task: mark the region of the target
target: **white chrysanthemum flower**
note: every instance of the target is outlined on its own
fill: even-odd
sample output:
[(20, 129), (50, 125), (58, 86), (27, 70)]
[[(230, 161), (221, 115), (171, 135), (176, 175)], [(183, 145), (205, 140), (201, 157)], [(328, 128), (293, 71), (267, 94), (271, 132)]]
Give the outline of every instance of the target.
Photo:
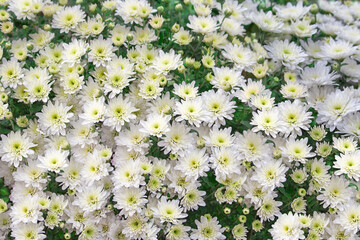
[(346, 80), (350, 80), (354, 82), (358, 81), (356, 79), (360, 78), (360, 64), (358, 64), (355, 60), (348, 58), (347, 58), (341, 63), (340, 70), (341, 72), (350, 78)]
[(105, 84), (104, 90), (106, 94), (110, 92), (109, 97), (112, 98), (116, 96), (117, 94), (121, 93), (124, 88), (128, 86), (131, 81), (134, 80), (131, 76), (127, 71), (122, 71), (121, 69), (115, 68), (108, 68), (107, 72), (105, 72), (106, 80), (104, 84)]
[(253, 132), (264, 131), (266, 135), (270, 135), (275, 138), (279, 132), (283, 132), (287, 129), (284, 126), (284, 122), (281, 120), (278, 108), (273, 108), (269, 110), (258, 111), (257, 113), (253, 113), (253, 118), (251, 122), (251, 124), (256, 126), (253, 128)]
[(270, 198), (269, 196), (264, 198), (258, 210), (257, 211), (257, 216), (259, 216), (262, 221), (265, 221), (274, 220), (274, 218), (280, 216), (281, 214), (279, 207), (284, 204), (282, 202), (276, 201), (271, 197)]
[(11, 58), (9, 61), (4, 58), (1, 65), (0, 66), (0, 70), (1, 82), (4, 87), (10, 87), (15, 89), (17, 86), (22, 84), (21, 78), (24, 76), (22, 68), (22, 65), (15, 59), (17, 58)]
[(155, 99), (160, 96), (163, 89), (163, 88), (160, 87), (160, 83), (156, 81), (150, 80), (142, 80), (139, 85), (138, 84), (139, 90), (138, 95), (142, 97), (143, 99), (150, 100)]
[(353, 178), (355, 181), (359, 181), (360, 177), (360, 151), (359, 150), (352, 152), (348, 152), (344, 154), (336, 155), (335, 158), (336, 160), (334, 164), (334, 168), (340, 169), (336, 171), (335, 172), (336, 175), (346, 174), (349, 178)]
[(107, 199), (109, 194), (110, 193), (105, 190), (104, 190), (102, 186), (97, 186), (91, 185), (93, 186), (82, 187), (79, 192), (77, 192), (75, 199), (73, 202), (73, 205), (78, 206), (87, 214), (88, 214), (96, 210), (98, 210), (104, 207), (107, 201)]
[(28, 197), (22, 199), (18, 199), (11, 208), (10, 217), (11, 215), (12, 220), (12, 224), (15, 226), (20, 223), (37, 223), (37, 221), (39, 221), (43, 220), (42, 213), (40, 210), (40, 206), (38, 202), (38, 198), (35, 196), (26, 196)]
[(304, 97), (306, 97), (308, 93), (308, 90), (306, 86), (301, 84), (297, 82), (290, 82), (290, 81), (281, 86), (280, 92), (283, 96), (285, 98), (292, 99), (296, 99)]
[(261, 81), (252, 81), (250, 78), (247, 83), (245, 83), (241, 84), (242, 90), (239, 90), (234, 93), (235, 97), (236, 97), (240, 100), (245, 103), (249, 101), (250, 100), (252, 96), (261, 95), (259, 94), (265, 93), (265, 87), (262, 83)]
[(140, 129), (138, 125), (130, 124), (130, 129), (128, 130), (124, 130), (119, 133), (119, 136), (115, 137), (115, 140), (118, 146), (124, 146), (128, 148), (128, 151), (135, 151), (144, 154), (145, 150), (149, 147), (149, 143), (146, 140), (148, 135), (140, 131)]
[(127, 98), (125, 98), (118, 97), (110, 100), (106, 110), (105, 117), (104, 125), (107, 126), (111, 127), (112, 129), (116, 129), (116, 131), (120, 131), (122, 127), (126, 122), (130, 122), (132, 120), (136, 118), (136, 115), (134, 114), (138, 109), (134, 107), (133, 103)]
[(202, 96), (205, 107), (205, 109), (208, 113), (209, 121), (209, 125), (216, 124), (224, 125), (226, 124), (226, 120), (232, 120), (233, 116), (233, 114), (235, 111), (236, 105), (235, 107), (236, 102), (234, 101), (230, 101), (232, 100), (232, 96), (221, 90), (219, 90), (216, 92), (213, 90), (209, 90), (211, 91), (203, 92)]
[(197, 228), (193, 230), (193, 231), (190, 237), (195, 240), (205, 240), (214, 239), (219, 240), (226, 239), (225, 235), (222, 235), (226, 228), (222, 228), (218, 221), (216, 217), (212, 218), (211, 217), (207, 218), (205, 216), (201, 216), (200, 221), (196, 220), (195, 221), (196, 226)]
[(67, 155), (68, 157), (69, 152), (55, 149), (48, 149), (47, 151), (46, 149), (44, 156), (39, 156), (39, 160), (40, 162), (38, 166), (42, 168), (46, 169), (49, 171), (53, 171), (57, 173), (59, 173), (64, 168), (68, 166)]
[(183, 157), (181, 157), (180, 156), (178, 164), (173, 168), (176, 170), (182, 171), (185, 175), (187, 180), (193, 179), (197, 179), (202, 176), (205, 176), (207, 171), (209, 171), (208, 161), (208, 157), (205, 153), (205, 149), (200, 150), (198, 149), (187, 149)]
[(82, 168), (81, 173), (82, 180), (83, 180), (89, 184), (91, 184), (90, 185), (94, 183), (94, 181), (99, 181), (109, 175), (109, 173), (112, 169), (112, 168), (109, 163), (108, 163), (102, 158), (95, 153), (96, 154), (91, 154), (87, 159)]
[(74, 5), (76, 6), (66, 7), (58, 11), (53, 17), (53, 22), (52, 27), (60, 29), (60, 33), (67, 33), (71, 30), (75, 29), (79, 23), (85, 21), (85, 13), (81, 9), (80, 5)]
[(35, 78), (30, 81), (26, 81), (24, 82), (25, 90), (28, 95), (29, 100), (32, 104), (36, 101), (41, 101), (45, 103), (49, 100), (49, 96), (51, 89), (52, 82), (51, 84), (47, 79)]
[(151, 7), (151, 6), (149, 2), (144, 0), (123, 0), (117, 2), (116, 11), (116, 15), (120, 16), (124, 21), (126, 24), (130, 23), (143, 24), (144, 19), (145, 19), (152, 13), (156, 11)]
[(196, 188), (189, 188), (189, 186), (181, 201), (182, 206), (183, 206), (185, 211), (192, 210), (197, 210), (199, 207), (200, 206), (204, 207), (206, 205), (203, 199), (203, 196), (207, 194), (206, 193), (205, 191), (200, 191)]
[(309, 138), (305, 138), (297, 140), (293, 137), (292, 137), (286, 141), (286, 145), (284, 147), (280, 147), (284, 156), (288, 158), (290, 162), (294, 162), (292, 161), (299, 162), (305, 164), (308, 158), (311, 158), (317, 155), (311, 151), (311, 147), (307, 145), (308, 139)]
[(173, 38), (177, 44), (182, 45), (187, 45), (191, 43), (193, 39), (193, 38), (189, 31), (186, 30), (182, 27), (181, 27), (178, 32), (173, 34)]
[(303, 83), (307, 85), (307, 86), (318, 85), (333, 85), (335, 80), (341, 76), (335, 73), (337, 72), (331, 72), (331, 68), (330, 66), (326, 66), (328, 62), (324, 61), (317, 61), (314, 67), (312, 68), (307, 67), (301, 72), (300, 77)]
[(181, 224), (175, 224), (177, 225), (172, 225), (167, 234), (166, 235), (166, 239), (169, 240), (190, 240), (189, 235), (189, 233), (188, 232), (192, 229), (188, 226), (185, 226)]
[(144, 189), (140, 188), (119, 188), (114, 192), (114, 196), (113, 201), (117, 202), (114, 206), (114, 207), (121, 210), (120, 214), (127, 216), (125, 217), (132, 216), (136, 213), (141, 214), (143, 208), (148, 201), (145, 197), (145, 193)]
[(318, 116), (316, 120), (318, 124), (325, 123), (326, 128), (327, 126), (332, 132), (338, 124), (343, 120), (343, 117), (350, 113), (356, 112), (356, 111), (360, 110), (360, 106), (359, 99), (355, 97), (353, 91), (349, 90), (342, 91), (338, 89), (336, 91), (332, 92), (326, 96), (325, 102), (319, 102), (315, 107), (318, 112)]
[(141, 119), (140, 123), (142, 127), (140, 131), (150, 135), (154, 135), (160, 137), (165, 133), (169, 131), (170, 130), (168, 124), (170, 120), (171, 117), (168, 115), (150, 114), (149, 116), (148, 114), (146, 121), (142, 120)]
[(218, 26), (217, 22), (215, 18), (210, 16), (205, 17), (203, 16), (196, 16), (192, 15), (188, 17), (189, 23), (187, 24), (187, 28), (188, 27), (194, 31), (194, 32), (202, 34), (206, 34), (210, 33), (215, 32), (218, 27)]
[(131, 160), (131, 161), (122, 162), (118, 164), (116, 168), (112, 173), (112, 179), (114, 183), (115, 189), (123, 187), (133, 187), (138, 188), (140, 185), (144, 185), (144, 178), (141, 174), (141, 170), (139, 165), (140, 161), (139, 160), (135, 160), (135, 161)]
[(48, 180), (44, 177), (44, 173), (46, 173), (46, 170), (41, 168), (37, 166), (39, 162), (31, 160), (27, 160), (27, 165), (24, 164), (19, 167), (16, 172), (13, 173), (14, 180), (17, 181), (24, 182), (26, 187), (32, 186), (41, 189), (43, 188), (47, 181)]
[(244, 83), (244, 79), (239, 70), (233, 69), (227, 67), (223, 67), (219, 68), (215, 67), (212, 69), (214, 73), (214, 76), (210, 83), (216, 87), (216, 88), (225, 90), (232, 89), (236, 88), (240, 86), (240, 83)]
[(274, 6), (274, 10), (276, 11), (277, 16), (285, 20), (296, 20), (302, 18), (305, 14), (309, 12), (310, 8), (309, 6), (303, 6), (303, 1), (298, 1), (297, 5), (293, 5), (289, 2), (288, 1), (287, 5), (278, 5)]
[(355, 234), (359, 231), (360, 227), (360, 206), (358, 203), (352, 202), (347, 205), (347, 207), (342, 211), (338, 213), (336, 220), (335, 218), (334, 223), (340, 224), (345, 230), (346, 233), (350, 233)]
[(67, 44), (68, 43), (63, 43), (63, 48), (62, 57), (63, 63), (67, 63), (71, 66), (73, 66), (76, 64), (80, 64), (81, 60), (81, 57), (86, 53), (89, 46), (85, 41), (76, 39), (77, 38), (73, 38), (71, 42)]
[(254, 133), (253, 131), (249, 130), (245, 131), (240, 135), (241, 134), (239, 134), (236, 139), (236, 146), (243, 158), (247, 160), (247, 161), (251, 161), (257, 164), (258, 162), (268, 158), (271, 156), (271, 149), (270, 145), (266, 143), (266, 138), (264, 138), (262, 134), (258, 133)]
[(160, 73), (162, 73), (167, 74), (169, 71), (177, 69), (177, 68), (183, 64), (183, 63), (181, 60), (181, 55), (179, 54), (175, 54), (175, 52), (172, 48), (170, 51), (171, 52), (166, 53), (160, 49), (159, 54), (155, 59), (153, 63), (153, 67)]
[(187, 100), (183, 100), (180, 102), (176, 102), (175, 113), (176, 114), (178, 115), (175, 120), (181, 122), (179, 121), (187, 120), (189, 124), (196, 125), (194, 126), (199, 127), (202, 122), (208, 120), (208, 117), (206, 112), (203, 106), (202, 98), (200, 97), (195, 97), (197, 98)]
[(316, 33), (317, 31), (316, 26), (317, 28), (316, 24), (311, 25), (311, 21), (309, 20), (296, 20), (295, 22), (291, 24), (291, 28), (294, 34), (299, 37), (310, 37)]
[(329, 207), (336, 208), (342, 211), (343, 210), (345, 205), (350, 201), (353, 196), (353, 192), (352, 191), (348, 186), (349, 183), (342, 177), (339, 177), (333, 176), (330, 182), (324, 186), (324, 191), (320, 191), (320, 195), (317, 196), (317, 200), (322, 201), (322, 203), (324, 207), (325, 208)]
[(343, 153), (356, 151), (357, 149), (357, 142), (355, 138), (353, 137), (341, 138), (337, 138), (333, 137), (333, 147)]
[(74, 94), (80, 91), (81, 90), (84, 83), (84, 77), (77, 74), (70, 74), (66, 76), (60, 78), (60, 84), (62, 87), (64, 91), (64, 93), (69, 94)]
[(61, 184), (63, 191), (67, 188), (73, 189), (77, 189), (75, 188), (80, 185), (81, 181), (81, 176), (80, 172), (82, 168), (83, 165), (78, 162), (74, 160), (71, 160), (68, 165), (69, 166), (64, 167), (63, 171), (60, 174), (55, 180)]
[(321, 46), (322, 54), (327, 58), (338, 60), (340, 60), (350, 56), (354, 54), (357, 48), (350, 43), (344, 40), (339, 39), (335, 41), (332, 37), (329, 42), (326, 42)]
[(103, 97), (98, 98), (100, 99), (95, 99), (92, 101), (86, 102), (83, 106), (83, 113), (79, 115), (80, 119), (82, 119), (82, 123), (85, 124), (91, 124), (103, 121), (106, 109), (105, 104), (105, 98)]
[(282, 31), (282, 28), (284, 24), (279, 18), (274, 15), (273, 15), (271, 11), (269, 11), (265, 13), (262, 11), (258, 12), (252, 12), (249, 17), (253, 23), (254, 23), (262, 30), (267, 32), (271, 32), (278, 33)]
[(285, 165), (283, 165), (281, 160), (267, 160), (263, 162), (260, 162), (258, 167), (255, 169), (255, 173), (250, 179), (256, 181), (266, 189), (272, 190), (274, 188), (283, 186), (282, 182), (286, 181), (286, 175), (285, 175), (288, 169)]
[(210, 162), (212, 163), (212, 167), (215, 171), (215, 175), (220, 179), (225, 179), (232, 174), (240, 174), (240, 164), (241, 162), (238, 155), (236, 154), (236, 150), (233, 148), (212, 148), (212, 155), (210, 158)]
[(66, 123), (70, 123), (70, 119), (74, 114), (70, 112), (71, 107), (65, 106), (57, 101), (56, 101), (54, 105), (52, 102), (47, 102), (49, 103), (45, 106), (44, 106), (41, 112), (42, 113), (37, 113), (36, 115), (39, 119), (39, 126), (41, 130), (45, 132), (49, 135), (59, 135), (57, 134), (65, 135), (66, 131), (65, 133)]
[(286, 240), (303, 239), (305, 238), (304, 233), (305, 232), (301, 229), (301, 225), (299, 221), (299, 216), (295, 213), (296, 214), (292, 214), (290, 211), (288, 214), (282, 214), (272, 226), (272, 227), (269, 231), (271, 234), (274, 240)]
[(360, 112), (354, 112), (356, 113), (349, 114), (344, 117), (342, 122), (337, 127), (341, 133), (345, 134), (345, 136), (349, 136), (348, 135), (356, 137), (358, 140), (360, 136)]
[(184, 124), (174, 122), (170, 127), (170, 128), (169, 132), (167, 132), (165, 137), (164, 137), (158, 142), (158, 146), (163, 147), (164, 153), (166, 154), (170, 153), (174, 154), (178, 154), (181, 156), (183, 155), (183, 151), (190, 148), (195, 145), (194, 138), (194, 133), (190, 133), (191, 129)]
[(323, 45), (323, 41), (319, 40), (314, 42), (313, 40), (309, 38), (307, 41), (307, 42), (303, 40), (300, 40), (301, 45), (305, 50), (307, 54), (311, 57), (316, 58), (314, 59), (319, 59), (323, 57), (321, 46)]
[(198, 94), (198, 87), (195, 86), (195, 81), (190, 82), (192, 83), (181, 82), (181, 84), (174, 83), (174, 89), (173, 91), (174, 93), (175, 94), (183, 99), (187, 100), (188, 99), (194, 99)]
[(35, 147), (37, 145), (32, 143), (32, 141), (28, 138), (26, 134), (22, 134), (18, 131), (16, 132), (10, 132), (7, 136), (5, 135), (1, 135), (1, 146), (0, 150), (1, 160), (8, 163), (13, 165), (16, 167), (18, 167), (20, 163), (24, 158), (28, 158), (29, 157), (35, 153), (31, 148)]
[(242, 69), (249, 70), (252, 65), (256, 63), (255, 55), (249, 48), (242, 46), (244, 45), (238, 45), (228, 44), (224, 47), (223, 56), (233, 62), (238, 69)]
[(164, 222), (169, 222), (175, 224), (179, 223), (181, 219), (187, 217), (187, 214), (182, 212), (183, 208), (179, 206), (179, 200), (169, 200), (169, 202), (165, 196), (163, 196), (158, 203), (157, 206), (152, 208), (153, 212), (155, 218), (159, 218), (162, 224)]
[(301, 47), (292, 42), (291, 42), (287, 39), (283, 41), (279, 40), (272, 41), (269, 45), (265, 45), (264, 48), (269, 52), (269, 56), (273, 59), (280, 62), (285, 66), (292, 70), (296, 69), (300, 63), (304, 62), (307, 58), (307, 54), (305, 53)]
[(33, 239), (40, 240), (48, 238), (45, 234), (44, 228), (41, 224), (33, 223), (20, 223), (15, 225), (12, 229), (11, 236), (16, 239), (19, 240), (29, 240)]
[(111, 60), (111, 58), (115, 57), (115, 48), (112, 44), (112, 43), (111, 39), (104, 40), (102, 36), (102, 34), (100, 37), (91, 41), (89, 47), (90, 50), (88, 59), (89, 61), (94, 63), (94, 65), (98, 67), (102, 65), (102, 66), (106, 66), (109, 61)]

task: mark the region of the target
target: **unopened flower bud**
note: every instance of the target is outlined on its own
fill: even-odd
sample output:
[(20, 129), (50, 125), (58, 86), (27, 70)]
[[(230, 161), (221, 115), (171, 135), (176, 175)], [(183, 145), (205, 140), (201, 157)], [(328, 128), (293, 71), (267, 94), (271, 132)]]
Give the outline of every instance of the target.
[(231, 209), (227, 207), (225, 208), (224, 209), (224, 213), (227, 215), (231, 213)]
[(314, 14), (318, 13), (319, 9), (317, 3), (316, 5), (315, 3), (311, 5), (310, 7), (310, 11), (313, 15)]
[(245, 223), (247, 219), (248, 218), (244, 215), (240, 215), (238, 218), (238, 219), (241, 223)]
[(180, 3), (175, 6), (175, 10), (180, 12), (180, 10), (181, 12), (183, 8), (181, 4)]
[(26, 48), (27, 46), (27, 50), (32, 51), (34, 47), (35, 46), (31, 43), (27, 43)]
[(90, 12), (92, 13), (96, 12), (97, 6), (96, 4), (90, 4), (89, 7)]
[(129, 33), (129, 35), (128, 33), (126, 37), (127, 41), (132, 41), (134, 36), (132, 35), (134, 34)]
[(172, 32), (177, 33), (180, 29), (180, 25), (176, 23), (172, 26), (171, 30)]

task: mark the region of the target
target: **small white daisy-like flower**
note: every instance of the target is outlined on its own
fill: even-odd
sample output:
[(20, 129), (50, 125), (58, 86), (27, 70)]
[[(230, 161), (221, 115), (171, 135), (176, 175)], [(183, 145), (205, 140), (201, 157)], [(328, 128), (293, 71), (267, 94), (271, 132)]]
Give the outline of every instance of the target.
[(241, 71), (240, 71), (236, 69), (232, 69), (227, 67), (223, 67), (219, 68), (215, 67), (213, 68), (214, 76), (210, 83), (216, 87), (216, 88), (225, 90), (229, 89), (233, 89), (239, 86), (241, 85), (239, 84), (244, 82), (243, 76), (241, 75)]
[(308, 139), (306, 138), (301, 139), (297, 140), (293, 137), (290, 137), (290, 139), (286, 141), (286, 145), (284, 147), (280, 147), (284, 156), (288, 158), (290, 162), (294, 162), (292, 161), (299, 162), (305, 164), (308, 158), (310, 158), (316, 156), (316, 154), (312, 152), (311, 151), (311, 147), (307, 145)]
[(17, 86), (22, 84), (21, 78), (24, 76), (22, 68), (22, 65), (15, 59), (17, 58), (11, 58), (9, 61), (4, 58), (1, 65), (0, 66), (0, 70), (1, 82), (4, 87), (10, 87), (15, 89)]
[(105, 104), (105, 98), (103, 97), (98, 98), (100, 99), (95, 99), (91, 101), (86, 102), (83, 106), (83, 113), (78, 115), (84, 124), (91, 124), (103, 121), (104, 119), (106, 109)]
[(303, 6), (303, 1), (298, 1), (297, 5), (292, 5), (292, 3), (288, 2), (287, 5), (278, 5), (274, 6), (274, 10), (276, 11), (277, 16), (285, 20), (294, 20), (302, 18), (302, 17), (310, 11), (310, 7), (308, 6)]
[(109, 194), (110, 193), (105, 190), (104, 190), (102, 186), (97, 186), (91, 185), (93, 186), (82, 187), (80, 190), (82, 191), (77, 192), (73, 205), (78, 206), (87, 214), (100, 209), (105, 206)]
[(169, 200), (169, 202), (165, 196), (163, 196), (158, 203), (156, 207), (152, 208), (154, 212), (154, 217), (159, 218), (162, 223), (165, 222), (170, 222), (174, 224), (177, 224), (183, 218), (187, 217), (187, 214), (182, 212), (183, 210), (184, 209), (179, 206), (179, 200)]
[(352, 196), (353, 195), (351, 190), (348, 186), (348, 182), (342, 177), (333, 176), (330, 182), (324, 186), (324, 191), (321, 191), (320, 195), (317, 196), (317, 200), (322, 201), (324, 208), (330, 207), (340, 209), (338, 210), (343, 210), (345, 205), (349, 202)]
[(159, 54), (156, 58), (153, 63), (153, 66), (158, 72), (167, 74), (169, 71), (177, 69), (177, 68), (183, 64), (181, 60), (181, 55), (179, 54), (175, 54), (175, 52), (172, 48), (170, 51), (171, 52), (165, 53), (164, 51), (160, 50)]
[(28, 197), (22, 199), (18, 199), (11, 208), (10, 217), (11, 215), (12, 220), (12, 224), (15, 225), (21, 223), (37, 223), (37, 221), (42, 220), (43, 220), (41, 211), (40, 210), (40, 206), (38, 202), (38, 200), (36, 196), (26, 196)]
[(346, 174), (349, 178), (353, 178), (357, 182), (360, 178), (360, 151), (359, 150), (352, 152), (348, 152), (344, 154), (336, 155), (335, 158), (336, 160), (334, 164), (334, 168), (340, 169), (336, 171), (335, 172), (336, 175)]
[(89, 50), (90, 48), (89, 57), (89, 61), (94, 63), (95, 66), (106, 66), (107, 62), (111, 60), (111, 58), (115, 57), (115, 47), (113, 47), (111, 39), (104, 40), (102, 36), (100, 36), (100, 37), (91, 41), (90, 43)]
[(203, 240), (214, 239), (219, 240), (226, 239), (225, 235), (222, 234), (225, 230), (225, 228), (221, 227), (216, 217), (213, 218), (211, 217), (208, 218), (204, 216), (201, 216), (200, 221), (196, 220), (195, 221), (196, 226), (197, 228), (193, 230), (193, 231), (190, 237), (195, 240)]
[(192, 178), (197, 179), (202, 176), (205, 176), (207, 171), (211, 170), (210, 169), (208, 165), (208, 157), (205, 153), (205, 149), (200, 150), (198, 149), (189, 149), (185, 152), (184, 156), (179, 158), (179, 161), (175, 168), (173, 169), (181, 171), (185, 174), (187, 180), (194, 179)]
[(270, 135), (275, 138), (279, 132), (280, 131), (285, 131), (286, 129), (283, 122), (280, 117), (278, 108), (273, 108), (269, 110), (258, 111), (258, 112), (253, 114), (253, 118), (251, 122), (251, 124), (256, 126), (253, 129), (254, 132), (263, 131), (266, 133), (264, 134)]
[(234, 173), (239, 174), (240, 174), (240, 161), (235, 149), (233, 148), (212, 148), (212, 155), (210, 158), (210, 162), (212, 163), (212, 167), (215, 171), (216, 176), (220, 179), (224, 179)]
[(226, 120), (232, 120), (233, 116), (233, 114), (235, 111), (236, 106), (235, 105), (235, 101), (231, 101), (232, 97), (232, 96), (221, 90), (219, 90), (216, 92), (212, 90), (205, 92), (202, 95), (203, 101), (205, 106), (205, 110), (207, 110), (209, 114), (208, 113), (209, 121), (209, 125), (216, 124), (224, 125), (226, 124)]
[(242, 46), (244, 45), (239, 45), (227, 44), (224, 48), (223, 54), (225, 58), (226, 58), (233, 62), (238, 69), (245, 69), (245, 70), (249, 69), (252, 65), (256, 63), (255, 55), (249, 48)]
[(188, 100), (184, 100), (180, 102), (176, 102), (175, 113), (179, 115), (180, 116), (177, 116), (175, 120), (181, 122), (179, 121), (187, 120), (189, 124), (195, 125), (198, 128), (203, 121), (207, 121), (209, 119), (203, 105), (202, 97), (198, 97), (193, 99)]
[(160, 137), (165, 133), (169, 131), (170, 129), (168, 125), (169, 122), (171, 117), (168, 115), (167, 115), (152, 114), (148, 115), (146, 120), (141, 120), (140, 123), (142, 127), (139, 131), (146, 133), (150, 135), (154, 135)]
[(285, 175), (288, 169), (285, 165), (282, 164), (282, 160), (267, 160), (263, 162), (260, 162), (259, 166), (255, 169), (255, 173), (254, 174), (251, 178), (252, 180), (256, 181), (265, 188), (268, 189), (273, 189), (277, 187), (283, 186), (282, 182), (286, 181), (286, 177)]
[(262, 30), (267, 32), (271, 32), (278, 33), (282, 31), (282, 28), (284, 24), (279, 18), (274, 15), (273, 15), (271, 11), (269, 11), (265, 13), (262, 11), (258, 12), (254, 12), (250, 14), (250, 18), (252, 22), (253, 22)]
[(1, 146), (0, 150), (1, 160), (10, 163), (8, 164), (12, 164), (16, 167), (18, 167), (23, 158), (27, 158), (31, 156), (31, 155), (35, 153), (31, 148), (35, 147), (36, 145), (32, 143), (32, 141), (28, 138), (26, 134), (22, 134), (18, 131), (16, 132), (10, 132), (9, 135), (1, 135)]
[(301, 81), (302, 82), (309, 86), (316, 85), (333, 85), (334, 81), (335, 80), (341, 76), (335, 73), (337, 72), (331, 72), (331, 68), (330, 66), (326, 66), (328, 62), (324, 61), (318, 61), (317, 63), (316, 61), (314, 68), (311, 68), (307, 67), (303, 69), (300, 75)]
[(356, 50), (356, 47), (352, 45), (352, 44), (344, 40), (339, 39), (335, 41), (332, 37), (329, 42), (325, 42), (321, 47), (322, 53), (326, 58), (334, 59), (336, 60), (340, 60), (350, 56), (354, 54)]
[(189, 233), (188, 232), (192, 229), (188, 226), (185, 226), (181, 224), (175, 224), (177, 225), (172, 225), (168, 232), (166, 236), (166, 239), (171, 240), (190, 240), (189, 235)]
[(210, 16), (205, 17), (203, 16), (195, 16), (193, 15), (188, 17), (189, 21), (188, 25), (187, 23), (187, 27), (188, 27), (194, 31), (194, 32), (202, 34), (206, 34), (210, 33), (215, 32), (218, 27), (217, 22), (215, 18)]
[(132, 120), (136, 118), (136, 115), (134, 114), (138, 109), (134, 107), (133, 103), (127, 98), (116, 97), (118, 98), (113, 98), (110, 100), (108, 105), (106, 109), (104, 125), (111, 127), (112, 128), (117, 130), (115, 131), (120, 131), (122, 127), (126, 122), (130, 122)]
[(359, 204), (355, 202), (350, 202), (342, 212), (341, 210), (334, 221), (334, 223), (340, 224), (345, 230), (346, 233), (351, 233), (355, 234), (359, 231), (360, 227), (360, 206)]
[(85, 13), (81, 9), (80, 5), (74, 5), (76, 6), (66, 7), (57, 12), (53, 17), (53, 27), (56, 28), (60, 29), (61, 34), (62, 33), (67, 33), (71, 30), (74, 30), (80, 22), (85, 21)]
[(42, 168), (46, 169), (49, 171), (53, 171), (57, 173), (59, 173), (64, 168), (68, 166), (67, 157), (69, 153), (68, 151), (63, 151), (55, 149), (48, 149), (47, 151), (46, 149), (44, 156), (39, 156), (39, 160), (40, 162), (38, 166)]
[(114, 199), (113, 199), (116, 203), (114, 207), (121, 210), (120, 215), (124, 214), (126, 216), (132, 216), (136, 213), (140, 214), (145, 205), (148, 201), (145, 197), (145, 193), (144, 189), (140, 188), (119, 188), (121, 189), (117, 189), (114, 193)]
[(62, 53), (62, 57), (63, 63), (67, 63), (71, 66), (75, 66), (73, 65), (78, 64), (81, 62), (81, 57), (86, 53), (89, 46), (85, 41), (74, 38), (70, 43), (63, 43), (63, 47), (64, 51)]
[(11, 232), (11, 236), (19, 240), (28, 240), (32, 239), (41, 240), (48, 238), (45, 234), (44, 228), (41, 224), (33, 223), (21, 223), (14, 225)]
[(188, 99), (192, 99), (198, 96), (198, 87), (195, 86), (195, 81), (193, 81), (190, 83), (183, 82), (180, 84), (174, 84), (174, 94), (175, 94), (183, 99), (187, 100)]
[(47, 102), (49, 103), (45, 106), (44, 106), (41, 112), (42, 113), (37, 113), (36, 115), (39, 119), (39, 126), (41, 130), (45, 132), (49, 135), (65, 135), (65, 133), (66, 123), (70, 123), (70, 119), (74, 114), (70, 112), (71, 107), (65, 106), (57, 101), (56, 101), (54, 105), (52, 102)]
[(304, 232), (301, 228), (301, 225), (299, 221), (299, 217), (296, 213), (294, 214), (290, 212), (288, 214), (284, 214), (280, 215), (280, 216), (272, 226), (272, 227), (269, 231), (274, 239), (283, 240), (285, 240), (304, 239)]
[(279, 40), (276, 40), (272, 42), (268, 45), (264, 46), (267, 51), (269, 52), (269, 56), (275, 60), (280, 62), (285, 66), (293, 70), (297, 68), (299, 63), (300, 63), (304, 62), (307, 58), (307, 54), (305, 53), (301, 47), (292, 42), (290, 42), (287, 39), (283, 41)]

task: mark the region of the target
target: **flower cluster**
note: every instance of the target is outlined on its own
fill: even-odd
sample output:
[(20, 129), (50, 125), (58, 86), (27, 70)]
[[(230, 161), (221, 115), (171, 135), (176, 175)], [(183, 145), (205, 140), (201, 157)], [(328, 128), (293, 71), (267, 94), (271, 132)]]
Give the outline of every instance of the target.
[(287, 1), (187, 0), (182, 1), (112, 0), (101, 1), (89, 0), (0, 0), (0, 134), (0, 239), (32, 240), (51, 239), (110, 240), (124, 239), (147, 240), (163, 239), (172, 240), (270, 239), (279, 240), (314, 239), (359, 239), (360, 225), (360, 93), (359, 89), (360, 69), (360, 3), (321, 0), (315, 4), (305, 1), (282, 3)]

